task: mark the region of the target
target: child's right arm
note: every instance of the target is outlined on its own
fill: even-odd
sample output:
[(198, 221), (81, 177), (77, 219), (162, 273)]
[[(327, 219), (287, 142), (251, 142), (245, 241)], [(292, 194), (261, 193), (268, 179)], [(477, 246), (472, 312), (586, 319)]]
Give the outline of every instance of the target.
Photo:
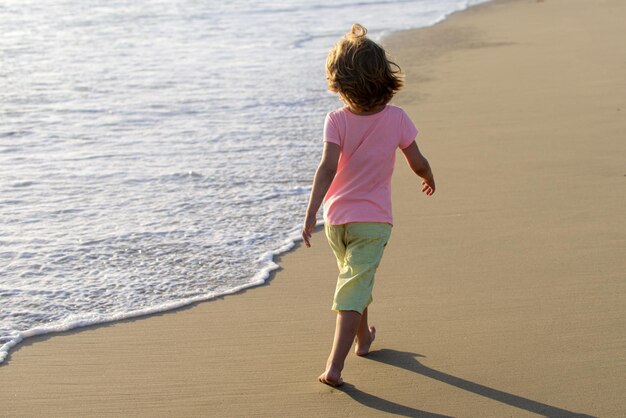
[(338, 163), (341, 151), (339, 145), (333, 143), (325, 142), (322, 158), (315, 174), (312, 190), (310, 196), (304, 223), (302, 231), (302, 235), (304, 242), (307, 247), (311, 246), (310, 241), (311, 235), (316, 224), (316, 216), (325, 196), (329, 189), (337, 171)]
[(435, 181), (429, 164), (426, 158), (421, 153), (415, 141), (409, 146), (401, 150), (402, 151), (409, 165), (413, 172), (423, 179), (422, 184), (422, 192), (429, 196), (435, 192)]

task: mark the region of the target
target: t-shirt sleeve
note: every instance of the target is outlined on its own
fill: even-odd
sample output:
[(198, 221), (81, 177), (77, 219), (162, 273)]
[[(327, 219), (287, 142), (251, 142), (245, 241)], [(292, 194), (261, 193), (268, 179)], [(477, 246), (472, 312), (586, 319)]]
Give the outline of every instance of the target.
[(341, 147), (341, 144), (339, 134), (336, 124), (336, 122), (330, 113), (328, 113), (325, 120), (324, 124), (324, 128), (323, 141), (336, 144)]
[(405, 112), (403, 110), (402, 114), (400, 126), (400, 137), (399, 148), (404, 149), (411, 145), (415, 139), (417, 135), (418, 131), (414, 124)]

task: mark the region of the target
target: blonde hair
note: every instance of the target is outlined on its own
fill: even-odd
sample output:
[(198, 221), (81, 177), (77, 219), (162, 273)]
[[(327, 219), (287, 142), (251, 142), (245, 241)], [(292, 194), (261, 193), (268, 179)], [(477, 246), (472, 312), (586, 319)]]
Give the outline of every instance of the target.
[(388, 59), (383, 48), (373, 41), (366, 37), (367, 31), (362, 25), (355, 23), (350, 30), (328, 53), (326, 64), (326, 75), (328, 87), (331, 92), (338, 93), (343, 101), (350, 107), (358, 111), (369, 111), (381, 105), (387, 104), (398, 90), (402, 87), (401, 70), (399, 66)]

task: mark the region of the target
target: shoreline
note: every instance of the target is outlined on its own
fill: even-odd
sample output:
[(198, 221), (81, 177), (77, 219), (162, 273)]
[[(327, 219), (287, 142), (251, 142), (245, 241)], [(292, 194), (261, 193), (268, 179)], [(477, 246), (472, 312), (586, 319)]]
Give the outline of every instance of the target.
[(267, 261), (267, 265), (250, 278), (250, 282), (230, 289), (221, 293), (174, 301), (169, 303), (119, 314), (102, 319), (91, 320), (87, 319), (76, 320), (70, 323), (58, 324), (47, 328), (39, 326), (22, 332), (19, 339), (10, 341), (0, 346), (0, 368), (9, 363), (11, 355), (16, 350), (26, 341), (39, 337), (43, 339), (57, 335), (67, 335), (72, 332), (94, 327), (105, 326), (113, 323), (136, 320), (170, 312), (174, 312), (216, 299), (238, 294), (250, 289), (268, 284), (273, 278), (276, 271), (281, 269), (277, 261), (280, 257), (289, 253), (297, 248), (301, 240), (288, 238), (277, 249), (264, 253), (260, 258)]
[(619, 216), (623, 207), (623, 120), (620, 116), (624, 94), (622, 55), (606, 55), (619, 50), (619, 14), (626, 8), (617, 0), (603, 0), (598, 8), (583, 0), (565, 1), (500, 0), (471, 7), (434, 26), (395, 33), (383, 42), (407, 75), (407, 85), (396, 101), (413, 117), (419, 129), (418, 143), (433, 165), (440, 189), (432, 201), (418, 196), (417, 181), (399, 158), (394, 177), (394, 213), (396, 227), (377, 279), (372, 316), (380, 336), (367, 359), (349, 357), (344, 374), (347, 384), (343, 389), (331, 389), (314, 380), (323, 367), (332, 336), (334, 316), (329, 307), (337, 269), (322, 234), (315, 232), (312, 249), (301, 249), (299, 243), (274, 259), (279, 265), (264, 284), (236, 294), (166, 312), (27, 339), (12, 351), (8, 364), (0, 366), (3, 412), (9, 416), (56, 415), (151, 415), (292, 416), (296, 414), (375, 416), (386, 413), (410, 416), (564, 416), (577, 414), (620, 416), (626, 409), (622, 396), (626, 340), (623, 273), (626, 233)]
[[(19, 338), (0, 345), (0, 368), (10, 359), (11, 353), (25, 341), (35, 337), (42, 337), (50, 334), (59, 335), (75, 330), (92, 327), (104, 326), (111, 323), (143, 318), (169, 312), (174, 312), (187, 307), (191, 307), (199, 303), (209, 302), (215, 299), (237, 294), (243, 291), (268, 284), (274, 276), (274, 272), (280, 268), (275, 259), (296, 249), (302, 240), (295, 233), (289, 233), (301, 225), (296, 225), (285, 232), (288, 237), (275, 250), (271, 250), (261, 255), (260, 259), (264, 259), (268, 263), (250, 278), (250, 282), (233, 288), (218, 294), (207, 295), (175, 301), (134, 311), (116, 314), (106, 318), (74, 320), (70, 323), (59, 324), (47, 327), (39, 326), (21, 332)], [(464, 9), (452, 12), (439, 21), (428, 26), (401, 30), (385, 36), (382, 41), (388, 38), (392, 39), (395, 34), (402, 32), (429, 28), (438, 25), (456, 13), (462, 13), (470, 8), (477, 7), (490, 2), (504, 0), (487, 0), (486, 2), (468, 6)], [(323, 218), (318, 221), (318, 226), (323, 225)]]

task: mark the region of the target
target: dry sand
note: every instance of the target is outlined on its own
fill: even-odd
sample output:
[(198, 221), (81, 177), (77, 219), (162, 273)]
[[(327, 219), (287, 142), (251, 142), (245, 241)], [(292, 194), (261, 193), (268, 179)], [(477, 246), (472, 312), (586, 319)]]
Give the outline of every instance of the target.
[(388, 49), (407, 73), (408, 86), (396, 101), (407, 109), (421, 130), (418, 142), (434, 167), (439, 189), (433, 199), (420, 196), (417, 182), (400, 159), (394, 180), (395, 229), (379, 272), (371, 315), (380, 332), (369, 359), (350, 356), (343, 374), (348, 384), (336, 390), (316, 382), (330, 348), (335, 316), (329, 309), (336, 274), (334, 260), (322, 234), (316, 233), (312, 249), (299, 248), (279, 259), (282, 268), (269, 284), (242, 293), (174, 312), (25, 341), (0, 368), (0, 415), (5, 416), (346, 416), (451, 416), (468, 417), (569, 416), (575, 413), (606, 417), (626, 416), (626, 47), (626, 3), (622, 0), (501, 0), (460, 13), (433, 28), (399, 33), (386, 41)]

